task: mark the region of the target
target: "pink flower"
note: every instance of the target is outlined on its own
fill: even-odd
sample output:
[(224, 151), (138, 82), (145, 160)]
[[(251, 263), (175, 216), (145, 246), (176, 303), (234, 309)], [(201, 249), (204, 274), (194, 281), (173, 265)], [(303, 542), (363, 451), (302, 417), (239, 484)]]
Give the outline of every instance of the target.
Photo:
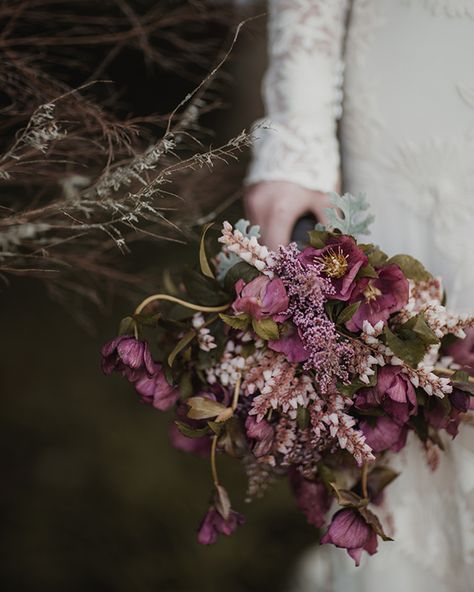
[(285, 287), (283, 283), (279, 278), (271, 279), (264, 275), (260, 275), (247, 284), (241, 278), (235, 285), (237, 297), (233, 304), (233, 310), (237, 313), (246, 313), (258, 320), (269, 317), (276, 321), (282, 321), (286, 318), (284, 314), (288, 308), (289, 302)]
[(386, 416), (382, 416), (372, 419), (372, 422), (368, 420), (361, 420), (359, 424), (360, 429), (366, 438), (366, 442), (374, 452), (381, 452), (387, 450), (391, 450), (395, 452), (399, 451), (405, 446), (408, 432), (408, 428), (400, 425), (390, 418)]
[(193, 438), (188, 437), (181, 433), (175, 424), (171, 424), (169, 432), (169, 436), (172, 444), (175, 448), (184, 452), (195, 454), (199, 456), (208, 457), (210, 452), (211, 441), (209, 437), (205, 436)]
[(290, 482), (297, 504), (301, 511), (305, 514), (308, 523), (320, 528), (324, 525), (326, 514), (329, 510), (332, 500), (326, 488), (320, 480), (310, 481), (306, 479), (296, 470), (292, 470), (289, 474)]
[(253, 449), (253, 454), (257, 457), (266, 456), (271, 450), (273, 445), (274, 435), (274, 428), (265, 419), (258, 422), (254, 416), (248, 416), (245, 423), (245, 426), (247, 437), (256, 441), (256, 443)]
[(102, 358), (101, 365), (103, 372), (108, 375), (115, 371), (120, 373), (130, 381), (134, 382), (144, 375), (152, 375), (155, 371), (155, 364), (151, 356), (147, 343), (136, 339), (129, 335), (122, 335), (110, 341), (104, 345), (101, 351)]
[(321, 540), (322, 544), (330, 543), (340, 548), (345, 548), (350, 556), (354, 559), (356, 566), (359, 566), (362, 553), (365, 549), (371, 556), (377, 552), (377, 535), (365, 521), (358, 511), (354, 509), (342, 509), (335, 514), (327, 532)]
[(232, 510), (231, 509), (229, 515), (226, 520), (213, 505), (211, 506), (204, 518), (199, 528), (198, 535), (198, 541), (200, 544), (207, 545), (213, 544), (217, 541), (219, 534), (229, 536), (236, 530), (237, 526), (243, 524), (245, 520), (242, 515)]
[(323, 276), (329, 278), (334, 289), (329, 296), (332, 299), (344, 301), (349, 300), (355, 287), (356, 277), (361, 268), (365, 267), (368, 263), (368, 258), (364, 253), (357, 245), (353, 238), (346, 236), (335, 236), (329, 238), (325, 246), (321, 249), (316, 249), (312, 247), (306, 248), (301, 254), (301, 259), (303, 263), (307, 265), (316, 264), (322, 266), (321, 273)]
[(462, 413), (466, 413), (471, 407), (471, 395), (455, 388), (449, 396), (450, 407), (443, 404), (443, 401), (437, 398), (432, 398), (424, 408), (424, 415), (430, 425), (436, 429), (445, 429), (453, 438), (457, 435), (460, 422), (462, 417)]
[(397, 265), (387, 265), (378, 269), (378, 278), (363, 278), (359, 280), (350, 300), (351, 303), (360, 301), (361, 305), (350, 320), (345, 325), (351, 331), (356, 332), (361, 329), (365, 320), (374, 325), (379, 321), (387, 321), (390, 315), (400, 310), (408, 303), (409, 289), (408, 281), (401, 270)]
[(397, 423), (402, 426), (407, 423), (411, 415), (417, 414), (418, 407), (415, 390), (412, 384), (408, 378), (403, 372), (400, 366), (384, 366), (379, 371), (377, 378), (377, 383), (374, 387), (361, 389), (357, 394), (355, 401), (355, 407), (360, 409), (367, 410), (373, 408), (381, 408)]
[(277, 340), (270, 340), (268, 343), (268, 347), (274, 351), (284, 354), (288, 361), (292, 363), (306, 361), (310, 355), (308, 351), (305, 347), (297, 329), (293, 327), (288, 333)]
[(159, 364), (155, 364), (155, 372), (151, 377), (144, 374), (135, 383), (136, 390), (141, 397), (143, 402), (152, 405), (157, 409), (164, 411), (170, 408), (175, 404), (179, 397), (179, 390), (168, 383)]

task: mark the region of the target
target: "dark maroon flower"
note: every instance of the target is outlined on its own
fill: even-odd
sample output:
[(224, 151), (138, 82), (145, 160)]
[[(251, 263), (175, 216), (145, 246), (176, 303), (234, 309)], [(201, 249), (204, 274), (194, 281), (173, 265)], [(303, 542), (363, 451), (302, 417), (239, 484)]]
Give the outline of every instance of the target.
[(296, 328), (292, 328), (288, 333), (277, 340), (270, 340), (268, 343), (268, 347), (274, 351), (284, 354), (288, 361), (292, 363), (306, 361), (310, 355), (303, 343)]
[(466, 332), (466, 337), (463, 339), (458, 339), (446, 348), (446, 353), (453, 358), (454, 362), (465, 368), (470, 374), (474, 374), (474, 329), (468, 329)]
[(253, 454), (257, 457), (266, 456), (271, 450), (273, 445), (274, 435), (274, 429), (272, 425), (265, 420), (258, 422), (254, 416), (248, 416), (245, 423), (245, 426), (247, 437), (256, 442), (253, 448)]
[(345, 324), (348, 329), (355, 332), (362, 329), (365, 319), (373, 325), (380, 321), (384, 322), (394, 313), (402, 309), (408, 303), (409, 289), (408, 280), (397, 265), (386, 265), (377, 270), (378, 278), (363, 278), (359, 280), (350, 300), (351, 303), (360, 301), (361, 305), (350, 320)]
[(229, 515), (226, 520), (213, 505), (211, 506), (204, 518), (199, 528), (198, 535), (198, 542), (201, 544), (208, 545), (213, 544), (217, 541), (219, 534), (228, 536), (232, 534), (238, 526), (244, 523), (244, 516), (232, 510), (231, 509)]
[(321, 249), (316, 249), (312, 247), (306, 248), (301, 254), (300, 259), (305, 265), (318, 264), (322, 265), (322, 275), (330, 279), (332, 285), (335, 291), (329, 295), (331, 299), (345, 301), (349, 300), (355, 287), (355, 278), (359, 271), (368, 264), (368, 259), (364, 252), (359, 248), (353, 238), (346, 236), (335, 236), (329, 238), (325, 246)]
[(367, 420), (361, 420), (359, 426), (366, 439), (366, 443), (371, 447), (374, 452), (381, 452), (387, 450), (391, 450), (395, 452), (399, 451), (405, 446), (408, 432), (408, 428), (400, 425), (390, 418), (386, 416), (375, 417), (371, 422)]
[(102, 356), (101, 364), (103, 372), (108, 375), (115, 371), (120, 373), (133, 383), (144, 375), (152, 376), (155, 371), (155, 364), (151, 356), (147, 343), (136, 339), (129, 335), (122, 335), (110, 341), (104, 345), (101, 352)]
[(354, 509), (342, 509), (335, 514), (329, 527), (327, 532), (321, 540), (323, 544), (330, 543), (340, 548), (345, 548), (350, 556), (354, 559), (356, 566), (359, 566), (362, 553), (365, 549), (371, 556), (377, 552), (377, 535), (362, 517), (358, 511)]
[(144, 374), (135, 382), (135, 386), (136, 390), (144, 402), (152, 405), (157, 409), (164, 411), (170, 408), (175, 404), (179, 397), (179, 390), (175, 387), (171, 386), (166, 379), (160, 365), (155, 364), (155, 372), (151, 377)]
[(308, 524), (321, 528), (324, 524), (326, 515), (330, 508), (332, 499), (323, 483), (319, 480), (313, 481), (306, 480), (297, 470), (292, 470), (289, 474), (290, 482), (297, 504), (301, 511), (305, 514)]
[(424, 409), (424, 414), (429, 424), (436, 429), (443, 429), (454, 438), (458, 434), (459, 426), (463, 413), (467, 412), (471, 407), (471, 396), (467, 393), (455, 388), (449, 396), (450, 405), (445, 405), (443, 401), (434, 397), (430, 399)]
[(171, 424), (169, 433), (171, 444), (177, 449), (189, 453), (195, 454), (199, 456), (208, 457), (210, 452), (211, 440), (208, 436), (196, 437), (194, 438), (188, 437), (181, 433), (175, 424)]
[(418, 407), (415, 390), (407, 375), (404, 374), (400, 366), (384, 366), (379, 370), (375, 387), (361, 389), (357, 394), (355, 401), (355, 407), (361, 409), (368, 410), (372, 408), (381, 408), (397, 423), (401, 426), (407, 423), (411, 415), (416, 415)]
[(237, 297), (233, 304), (233, 310), (237, 313), (246, 313), (258, 320), (269, 317), (276, 321), (281, 321), (285, 319), (285, 313), (288, 308), (289, 302), (285, 287), (281, 279), (277, 278), (271, 279), (264, 275), (260, 275), (247, 284), (241, 278), (235, 285)]

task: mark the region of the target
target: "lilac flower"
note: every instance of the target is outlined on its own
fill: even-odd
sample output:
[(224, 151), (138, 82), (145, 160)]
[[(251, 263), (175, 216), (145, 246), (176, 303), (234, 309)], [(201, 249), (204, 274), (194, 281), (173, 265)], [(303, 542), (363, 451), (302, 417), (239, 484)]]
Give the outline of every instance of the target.
[(155, 364), (151, 356), (147, 343), (136, 339), (129, 335), (122, 335), (110, 341), (104, 345), (101, 352), (102, 356), (101, 364), (103, 372), (108, 375), (115, 371), (120, 373), (130, 381), (134, 382), (144, 375), (152, 376), (155, 372)]
[(342, 509), (335, 514), (327, 532), (321, 540), (322, 544), (330, 543), (340, 548), (345, 548), (350, 556), (354, 559), (356, 566), (359, 566), (362, 553), (365, 549), (371, 556), (377, 552), (377, 535), (365, 521), (358, 511), (354, 509)]
[(247, 437), (257, 442), (253, 448), (253, 454), (257, 457), (265, 456), (271, 451), (273, 444), (275, 431), (272, 425), (265, 420), (258, 422), (254, 416), (248, 416), (245, 423), (245, 426)]
[(384, 366), (379, 371), (377, 379), (377, 384), (371, 388), (364, 388), (358, 392), (355, 401), (356, 408), (367, 410), (371, 408), (381, 408), (397, 423), (401, 426), (407, 423), (411, 415), (416, 415), (418, 407), (415, 390), (407, 375), (403, 373), (401, 366)]
[(409, 296), (409, 285), (406, 277), (397, 265), (387, 265), (378, 269), (378, 278), (364, 278), (360, 279), (350, 299), (351, 303), (360, 301), (361, 305), (350, 320), (345, 325), (351, 331), (356, 332), (362, 329), (365, 319), (373, 325), (380, 321), (387, 321), (390, 315), (400, 310), (407, 304)]
[(335, 236), (329, 238), (325, 246), (321, 249), (316, 249), (312, 247), (308, 247), (302, 252), (300, 257), (305, 265), (312, 265), (317, 264), (322, 265), (321, 275), (329, 279), (333, 288), (331, 292), (331, 298), (336, 300), (347, 301), (351, 296), (356, 284), (356, 276), (360, 269), (368, 264), (368, 258), (364, 253), (357, 245), (353, 238), (346, 236)]
[(298, 470), (292, 470), (289, 474), (290, 482), (297, 504), (300, 509), (305, 515), (309, 524), (313, 525), (320, 529), (324, 525), (326, 513), (330, 510), (332, 499), (323, 483), (320, 480), (310, 481), (304, 478)]
[(241, 278), (235, 285), (237, 297), (233, 304), (233, 308), (236, 313), (246, 313), (258, 320), (264, 318), (270, 317), (276, 321), (281, 321), (286, 318), (284, 314), (288, 307), (288, 297), (283, 283), (279, 278), (271, 279), (264, 275), (260, 275), (247, 284)]
[(361, 420), (359, 425), (360, 429), (364, 435), (367, 443), (374, 452), (381, 452), (387, 450), (398, 452), (405, 446), (408, 432), (408, 428), (400, 425), (390, 418), (386, 416), (381, 416), (373, 419), (373, 423), (367, 420)]
[(152, 405), (157, 409), (164, 411), (169, 409), (175, 404), (179, 397), (179, 390), (175, 387), (171, 386), (166, 379), (159, 364), (155, 364), (155, 372), (151, 377), (144, 374), (135, 382), (135, 386), (136, 390), (141, 397), (143, 402)]
[(229, 516), (225, 519), (214, 506), (211, 506), (204, 518), (199, 528), (198, 535), (198, 541), (200, 544), (207, 545), (213, 544), (217, 541), (219, 534), (229, 536), (236, 530), (237, 526), (243, 524), (245, 520), (242, 515), (232, 510), (229, 511)]
[(305, 347), (297, 329), (293, 327), (288, 333), (277, 340), (271, 340), (267, 343), (269, 348), (276, 352), (284, 354), (287, 360), (292, 363), (306, 361), (310, 355), (308, 351)]

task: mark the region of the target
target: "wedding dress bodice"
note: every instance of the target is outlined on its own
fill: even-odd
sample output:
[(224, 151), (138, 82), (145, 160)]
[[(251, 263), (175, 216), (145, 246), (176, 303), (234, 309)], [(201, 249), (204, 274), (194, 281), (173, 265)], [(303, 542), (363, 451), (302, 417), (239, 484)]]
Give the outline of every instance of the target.
[[(269, 66), (263, 83), (266, 117), (257, 123), (254, 158), (246, 181), (283, 180), (321, 191), (333, 191), (341, 179), (345, 191), (366, 193), (376, 216), (371, 239), (389, 253), (407, 252), (422, 260), (431, 272), (444, 278), (452, 308), (474, 311), (474, 75), (474, 0), (269, 0)], [(383, 586), (384, 592), (402, 589), (413, 592), (469, 592), (474, 589), (474, 429), (467, 425), (446, 452), (436, 473), (429, 470), (420, 447), (413, 439), (399, 460), (404, 473), (389, 489), (384, 512), (393, 512), (395, 543), (381, 543), (381, 552), (357, 571), (346, 560), (342, 551), (325, 549), (307, 563), (308, 587), (302, 585), (301, 590), (372, 592)]]

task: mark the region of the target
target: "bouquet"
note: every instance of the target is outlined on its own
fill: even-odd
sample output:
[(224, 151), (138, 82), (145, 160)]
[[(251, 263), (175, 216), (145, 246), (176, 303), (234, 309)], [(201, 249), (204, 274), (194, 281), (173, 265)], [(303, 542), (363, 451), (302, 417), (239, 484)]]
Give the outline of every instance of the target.
[(359, 242), (372, 220), (365, 197), (333, 195), (326, 228), (318, 224), (308, 235), (308, 244), (281, 246), (274, 253), (259, 243), (259, 232), (246, 221), (223, 224), (220, 238), (221, 250), (210, 260), (206, 252), (206, 226), (199, 249), (200, 271), (186, 271), (178, 281), (166, 276), (167, 294), (154, 294), (142, 302), (131, 316), (122, 321), (119, 335), (102, 348), (102, 369), (107, 374), (118, 372), (131, 382), (142, 401), (161, 411), (175, 408), (171, 437), (176, 447), (210, 457), (213, 491), (210, 506), (198, 530), (198, 541), (204, 544), (214, 543), (220, 534), (229, 536), (245, 518), (232, 509), (227, 492), (219, 480), (216, 457), (225, 453), (243, 461), (248, 479), (248, 499), (261, 496), (275, 478), (289, 478), (296, 502), (311, 523), (323, 533), (321, 541), (346, 549), (358, 566), (363, 551), (375, 554), (379, 539), (390, 540), (374, 510), (382, 499), (384, 490), (397, 476), (390, 461), (405, 445), (410, 431), (420, 440), (433, 465), (442, 448), (442, 431), (453, 437), (471, 405), (474, 388), (471, 377), (449, 352), (459, 353), (467, 330), (474, 326), (474, 318), (447, 311), (441, 281), (428, 273), (420, 262), (408, 255), (387, 256), (377, 245)]

